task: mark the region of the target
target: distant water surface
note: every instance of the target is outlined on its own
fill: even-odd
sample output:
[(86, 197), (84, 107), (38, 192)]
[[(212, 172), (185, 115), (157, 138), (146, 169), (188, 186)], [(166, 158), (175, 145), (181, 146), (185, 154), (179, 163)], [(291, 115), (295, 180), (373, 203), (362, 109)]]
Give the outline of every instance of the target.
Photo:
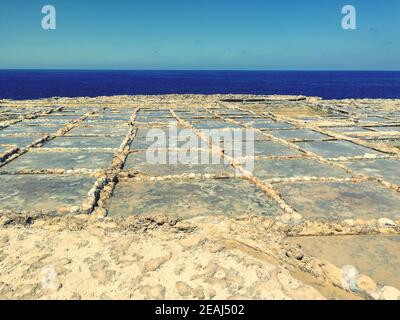
[(33, 99), (57, 96), (62, 97), (126, 95), (181, 94), (286, 94), (314, 96), (319, 96), (327, 99), (336, 98), (400, 98), (400, 72), (374, 72), (292, 71), (35, 71), (13, 70), (0, 70), (0, 99)]

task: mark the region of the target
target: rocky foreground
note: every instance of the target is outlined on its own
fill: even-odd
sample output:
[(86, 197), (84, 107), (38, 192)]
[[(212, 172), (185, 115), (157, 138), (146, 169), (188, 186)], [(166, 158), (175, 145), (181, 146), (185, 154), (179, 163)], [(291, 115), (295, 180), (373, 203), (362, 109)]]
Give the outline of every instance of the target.
[(321, 274), (316, 278), (296, 267), (296, 261), (306, 259), (300, 249), (287, 247), (283, 235), (273, 220), (256, 217), (246, 217), (235, 219), (223, 217), (201, 217), (186, 221), (179, 221), (174, 218), (160, 217), (108, 219), (100, 221), (89, 218), (48, 218), (44, 217), (28, 218), (1, 218), (0, 257), (0, 298), (5, 299), (316, 299), (335, 298), (356, 299), (361, 298), (334, 286), (327, 278), (334, 277), (339, 270), (328, 263), (321, 263)]
[(306, 256), (298, 246), (292, 246), (286, 242), (287, 226), (271, 219), (253, 216), (232, 219), (225, 217), (199, 217), (183, 221), (164, 216), (123, 218), (98, 220), (90, 217), (51, 218), (42, 216), (13, 218), (3, 216), (0, 220), (1, 227), (0, 246), (0, 299), (245, 299), (398, 299), (399, 290), (391, 287), (378, 288), (374, 281), (363, 275), (357, 278), (357, 292), (346, 287), (342, 270), (330, 263)]

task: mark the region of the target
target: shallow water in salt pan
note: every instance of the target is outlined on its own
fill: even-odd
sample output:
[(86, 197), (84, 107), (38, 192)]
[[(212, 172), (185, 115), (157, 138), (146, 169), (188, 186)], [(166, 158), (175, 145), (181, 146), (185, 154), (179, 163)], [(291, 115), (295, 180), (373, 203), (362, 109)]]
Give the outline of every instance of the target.
[(28, 211), (42, 211), (46, 212), (55, 211), (59, 208), (67, 206), (81, 206), (88, 192), (94, 183), (94, 178), (82, 177), (47, 175), (0, 175), (0, 210), (10, 210), (14, 212), (19, 210)]
[(23, 155), (1, 168), (0, 170), (7, 172), (11, 172), (30, 169), (36, 170), (51, 169), (63, 169), (67, 170), (84, 169), (105, 169), (110, 165), (114, 153), (104, 152), (88, 152), (84, 151), (76, 152), (45, 152), (32, 151)]
[(329, 261), (340, 268), (347, 265), (354, 266), (360, 273), (368, 276), (381, 285), (386, 285), (400, 288), (400, 236), (395, 235), (391, 236), (379, 235), (359, 235), (355, 236), (336, 236), (302, 237), (289, 238), (289, 242), (301, 244), (305, 254)]
[(247, 182), (239, 179), (216, 179), (218, 180), (195, 181), (171, 181), (147, 182), (121, 181), (117, 186), (112, 199), (109, 212), (111, 216), (166, 214), (175, 216), (186, 217), (202, 215), (216, 215), (220, 214), (227, 215), (254, 214), (259, 214), (271, 216), (280, 213), (280, 210), (274, 202), (268, 199), (264, 193)]
[(360, 183), (346, 182), (321, 182), (299, 183), (289, 183), (277, 184), (276, 187), (284, 199), (305, 218), (312, 220), (338, 221), (346, 219), (372, 219), (387, 218), (395, 220), (400, 219), (400, 194), (396, 192), (384, 187), (376, 182), (369, 181), (365, 181)]

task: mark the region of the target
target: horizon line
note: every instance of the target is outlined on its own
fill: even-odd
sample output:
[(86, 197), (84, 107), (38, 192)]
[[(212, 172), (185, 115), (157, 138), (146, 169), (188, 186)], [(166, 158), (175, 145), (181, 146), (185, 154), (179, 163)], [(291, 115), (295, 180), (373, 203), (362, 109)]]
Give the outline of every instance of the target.
[(0, 71), (154, 71), (175, 72), (179, 71), (182, 72), (186, 71), (207, 72), (218, 72), (216, 71), (227, 72), (400, 72), (400, 70), (370, 69), (116, 69), (88, 68), (89, 69), (81, 68), (0, 68)]

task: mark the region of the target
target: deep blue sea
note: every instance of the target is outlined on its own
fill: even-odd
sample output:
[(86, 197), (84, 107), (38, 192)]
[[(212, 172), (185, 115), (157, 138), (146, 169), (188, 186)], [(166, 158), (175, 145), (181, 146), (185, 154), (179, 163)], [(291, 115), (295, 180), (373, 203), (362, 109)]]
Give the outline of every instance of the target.
[(400, 98), (400, 72), (375, 72), (289, 71), (44, 71), (0, 70), (0, 99), (28, 99), (58, 96), (62, 97), (123, 95), (156, 94), (217, 94), (286, 94), (316, 96), (327, 98)]

